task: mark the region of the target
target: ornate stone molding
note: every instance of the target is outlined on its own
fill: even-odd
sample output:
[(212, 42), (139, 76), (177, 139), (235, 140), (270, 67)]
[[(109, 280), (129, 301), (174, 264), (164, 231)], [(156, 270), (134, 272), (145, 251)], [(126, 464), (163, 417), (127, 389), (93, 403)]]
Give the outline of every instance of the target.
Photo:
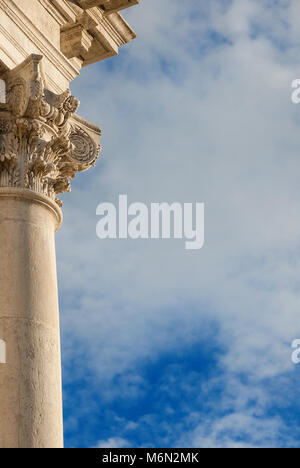
[[(129, 25), (118, 12), (122, 10), (138, 4), (140, 0), (67, 0), (74, 8), (75, 17), (61, 25), (61, 29), (60, 44), (61, 50), (66, 57), (75, 63), (80, 63), (80, 67), (84, 67), (118, 54), (119, 47), (128, 43), (136, 37), (135, 33)], [(61, 9), (62, 5), (56, 0), (55, 5)]]
[(6, 104), (0, 104), (0, 187), (26, 189), (46, 196), (61, 206), (61, 202), (57, 197), (60, 193), (71, 192), (70, 179), (74, 178), (77, 172), (83, 171), (95, 164), (99, 152), (100, 130), (74, 115), (79, 106), (79, 101), (71, 95), (69, 90), (57, 95), (45, 88), (42, 66), (43, 57), (39, 55), (30, 55), (28, 59), (12, 71), (7, 72), (4, 78), (6, 85)]
[(79, 75), (81, 68), (113, 56), (117, 54), (120, 47), (128, 43), (135, 38), (136, 34), (120, 13), (123, 9), (128, 8), (139, 3), (139, 0), (0, 0), (0, 77), (6, 70), (12, 70), (32, 53), (43, 55), (45, 64), (45, 75), (47, 88), (56, 93), (62, 93), (69, 85), (71, 81)]

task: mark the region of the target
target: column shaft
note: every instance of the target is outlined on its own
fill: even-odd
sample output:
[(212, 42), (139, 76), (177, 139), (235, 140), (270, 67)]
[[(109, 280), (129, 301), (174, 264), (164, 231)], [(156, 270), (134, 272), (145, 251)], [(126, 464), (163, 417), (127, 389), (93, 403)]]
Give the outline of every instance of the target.
[(59, 448), (63, 445), (61, 370), (60, 340), (55, 245), (54, 236), (60, 222), (60, 209), (48, 199), (28, 190), (0, 189), (0, 338), (6, 342), (6, 364), (0, 366), (0, 448)]

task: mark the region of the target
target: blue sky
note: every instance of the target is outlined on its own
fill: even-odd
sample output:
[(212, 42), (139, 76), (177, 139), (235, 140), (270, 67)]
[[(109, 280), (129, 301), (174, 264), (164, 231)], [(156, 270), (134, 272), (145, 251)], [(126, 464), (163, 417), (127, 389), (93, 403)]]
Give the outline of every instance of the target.
[[(299, 134), (300, 108), (291, 103), (291, 82), (300, 76), (300, 6), (298, 0), (190, 0), (183, 2), (179, 0), (141, 0), (141, 5), (128, 10), (125, 15), (138, 34), (138, 39), (122, 49), (119, 56), (85, 69), (72, 86), (73, 94), (81, 100), (80, 114), (103, 128), (103, 154), (95, 169), (80, 175), (72, 184), (73, 194), (64, 196), (64, 224), (57, 236), (57, 245), (62, 333), (65, 421), (65, 444), (71, 447), (300, 447), (298, 388), (300, 384), (300, 368), (291, 364), (291, 342), (300, 336), (299, 306), (300, 236)], [(206, 206), (206, 243), (202, 251), (185, 251), (182, 241), (100, 241), (96, 236), (96, 206), (102, 202), (116, 202), (120, 194), (127, 194), (131, 202), (204, 202)]]

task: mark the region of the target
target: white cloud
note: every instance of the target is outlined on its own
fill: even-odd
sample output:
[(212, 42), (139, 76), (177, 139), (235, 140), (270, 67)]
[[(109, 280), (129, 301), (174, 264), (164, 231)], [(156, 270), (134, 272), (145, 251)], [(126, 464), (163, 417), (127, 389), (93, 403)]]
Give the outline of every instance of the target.
[(252, 414), (242, 413), (235, 413), (228, 416), (224, 416), (217, 420), (207, 421), (201, 421), (201, 424), (190, 434), (186, 435), (180, 440), (179, 445), (183, 447), (212, 448), (274, 448), (278, 447), (278, 437), (282, 429), (288, 430), (282, 427), (282, 421), (278, 418), (255, 418)]
[[(212, 329), (208, 324), (208, 316), (219, 331), (214, 339), (228, 350), (219, 363), (228, 374), (246, 372), (256, 386), (263, 386), (263, 380), (291, 372), (290, 342), (300, 336), (299, 313), (299, 242), (300, 222), (299, 149), (300, 145), (298, 108), (290, 103), (291, 82), (300, 73), (295, 53), (300, 37), (296, 23), (297, 0), (277, 2), (241, 0), (228, 2), (191, 0), (184, 11), (179, 0), (151, 0), (128, 12), (129, 21), (138, 29), (139, 37), (115, 62), (114, 73), (101, 66), (88, 69), (74, 85), (74, 92), (82, 100), (82, 114), (103, 127), (103, 160), (91, 174), (73, 183), (73, 195), (65, 199), (65, 224), (58, 236), (58, 253), (61, 291), (65, 298), (62, 314), (66, 373), (72, 355), (84, 355), (88, 366), (104, 381), (109, 382), (113, 376), (128, 372), (130, 383), (124, 381), (124, 388), (134, 389), (136, 396), (143, 383), (136, 369), (138, 363), (154, 360), (163, 352), (187, 347), (192, 343), (211, 338)], [(206, 247), (199, 253), (186, 252), (180, 242), (101, 242), (95, 237), (96, 207), (101, 201), (115, 201), (120, 193), (127, 193), (131, 201), (198, 201), (206, 203)], [(211, 435), (210, 444), (231, 444), (220, 434), (229, 424), (247, 426), (254, 432), (269, 431), (278, 427), (278, 420), (256, 422), (244, 404), (242, 413), (238, 411), (230, 417), (222, 417)], [(216, 46), (208, 38), (212, 31), (227, 40)], [(195, 438), (209, 441), (202, 432), (196, 431)], [(108, 387), (108, 394), (119, 390)], [(247, 389), (239, 387), (241, 394)]]
[(131, 447), (130, 442), (124, 439), (117, 437), (113, 438), (110, 438), (107, 440), (98, 441), (100, 442), (97, 444), (97, 448), (102, 448), (100, 449), (107, 448), (111, 449), (116, 448), (129, 448)]

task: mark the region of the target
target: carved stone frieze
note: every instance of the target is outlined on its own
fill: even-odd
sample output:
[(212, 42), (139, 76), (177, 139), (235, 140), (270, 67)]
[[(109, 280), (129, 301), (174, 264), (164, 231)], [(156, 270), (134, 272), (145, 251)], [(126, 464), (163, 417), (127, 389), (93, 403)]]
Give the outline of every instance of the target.
[(42, 68), (42, 56), (32, 54), (25, 62), (4, 76), (7, 94), (5, 104), (0, 104), (0, 187), (13, 187), (31, 190), (47, 196), (54, 200), (61, 206), (61, 201), (57, 199), (57, 195), (66, 192), (70, 192), (70, 179), (74, 178), (77, 172), (83, 171), (95, 164), (99, 151), (100, 131), (91, 126), (90, 132), (86, 130), (90, 125), (75, 115), (79, 105), (79, 101), (71, 95), (69, 90), (58, 96), (46, 88)]

